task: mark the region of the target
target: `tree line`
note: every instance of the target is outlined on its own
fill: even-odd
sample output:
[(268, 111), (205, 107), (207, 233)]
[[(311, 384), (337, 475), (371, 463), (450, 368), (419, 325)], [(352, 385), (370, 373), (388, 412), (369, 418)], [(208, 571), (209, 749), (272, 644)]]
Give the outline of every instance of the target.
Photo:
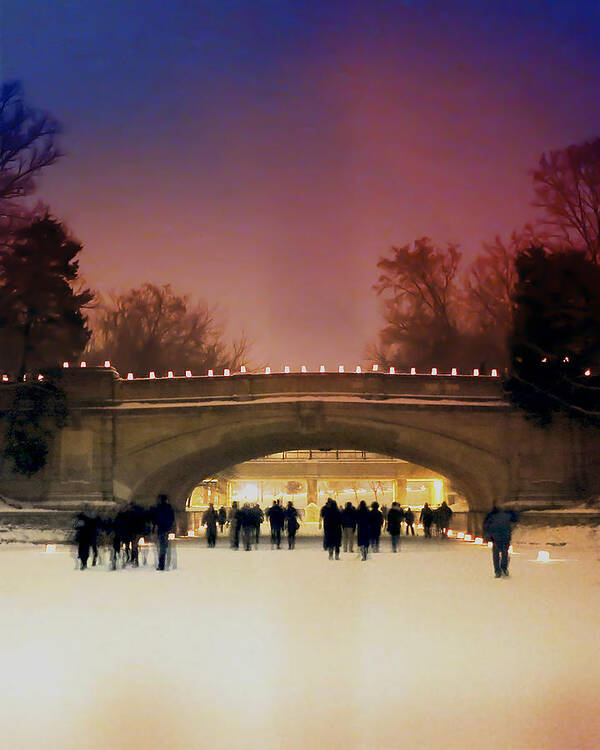
[[(373, 288), (382, 300), (384, 321), (377, 344), (370, 348), (367, 358), (398, 369), (417, 368), (495, 367), (505, 372), (505, 388), (514, 402), (546, 424), (557, 411), (596, 425), (600, 420), (600, 137), (542, 155), (532, 174), (532, 205), (539, 211), (534, 221), (503, 240), (499, 236), (484, 244), (479, 255), (466, 270), (457, 244), (438, 245), (426, 236), (392, 249), (376, 263), (379, 275)], [(93, 366), (109, 359), (119, 372), (145, 376), (153, 369), (159, 377), (169, 371), (238, 369), (250, 352), (244, 335), (228, 343), (218, 309), (203, 302), (193, 303), (168, 285), (148, 282), (128, 291), (101, 296), (86, 286), (79, 274), (79, 256), (84, 246), (46, 205), (35, 200), (38, 177), (62, 156), (58, 143), (62, 127), (51, 115), (28, 105), (20, 82), (7, 82), (0, 87), (0, 370), (12, 376), (13, 402), (6, 415), (8, 430), (3, 452), (17, 470), (30, 475), (44, 465), (52, 432), (66, 420), (67, 408), (60, 386), (60, 363), (85, 358)]]

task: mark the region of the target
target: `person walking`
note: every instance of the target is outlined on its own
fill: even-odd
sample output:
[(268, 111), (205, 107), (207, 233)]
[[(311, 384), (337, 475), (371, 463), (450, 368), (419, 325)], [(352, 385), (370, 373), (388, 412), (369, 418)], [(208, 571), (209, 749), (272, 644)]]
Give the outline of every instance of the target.
[(77, 551), (77, 557), (80, 563), (80, 570), (86, 570), (88, 562), (93, 533), (92, 526), (90, 519), (85, 513), (82, 512), (77, 514), (74, 522), (75, 540)]
[(227, 521), (229, 525), (229, 532), (230, 544), (233, 549), (239, 549), (239, 543), (241, 524), (241, 517), (239, 513), (238, 501), (233, 501), (229, 512)]
[(214, 508), (214, 504), (209, 502), (209, 506), (202, 516), (202, 525), (206, 527), (206, 538), (208, 547), (213, 549), (216, 545), (217, 529), (219, 518), (217, 511)]
[(354, 538), (356, 527), (356, 510), (349, 500), (341, 512), (342, 533), (343, 545), (343, 551), (353, 553)]
[(406, 535), (409, 535), (409, 529), (413, 537), (415, 536), (414, 523), (415, 517), (413, 512), (409, 506), (405, 512), (404, 510), (404, 519), (406, 526)]
[(400, 504), (394, 501), (387, 514), (386, 529), (391, 536), (392, 550), (394, 553), (398, 551), (400, 543), (401, 525), (403, 514)]
[(371, 530), (370, 533), (370, 543), (374, 552), (378, 552), (381, 532), (384, 522), (383, 512), (379, 508), (379, 503), (376, 501), (371, 504), (370, 515)]
[(298, 511), (294, 506), (293, 502), (289, 500), (285, 513), (285, 526), (287, 530), (288, 540), (288, 549), (293, 550), (295, 547), (295, 540), (297, 531), (299, 527)]
[(271, 507), (267, 509), (266, 514), (267, 520), (269, 521), (271, 533), (271, 548), (277, 547), (277, 549), (281, 549), (281, 534), (285, 521), (285, 512), (281, 504), (281, 499), (273, 500), (273, 503)]
[(425, 503), (420, 513), (419, 522), (423, 524), (424, 532), (425, 537), (431, 538), (431, 526), (433, 522), (433, 512), (430, 506), (426, 503)]
[(453, 515), (452, 509), (447, 505), (446, 501), (443, 501), (441, 505), (438, 509), (438, 515), (440, 530), (440, 532), (443, 537), (447, 537), (447, 533), (449, 528), (451, 519)]
[(503, 575), (508, 577), (509, 555), (509, 550), (512, 532), (512, 526), (517, 520), (517, 515), (514, 511), (501, 509), (494, 505), (491, 510), (484, 519), (483, 528), (483, 533), (486, 541), (492, 541), (492, 555), (495, 577), (499, 578)]
[(225, 507), (221, 506), (218, 511), (218, 522), (220, 529), (220, 533), (223, 534), (225, 525), (227, 520), (227, 512)]
[(156, 530), (158, 545), (158, 561), (157, 570), (164, 571), (169, 549), (169, 535), (173, 530), (175, 519), (175, 514), (166, 494), (162, 493), (157, 496), (157, 503), (152, 510), (151, 517)]
[(255, 544), (257, 537), (256, 526), (256, 515), (253, 507), (248, 503), (244, 503), (242, 507), (238, 511), (238, 515), (240, 522), (242, 542), (245, 550), (250, 552), (253, 541)]
[(368, 552), (371, 536), (371, 519), (370, 512), (364, 500), (360, 502), (356, 515), (357, 542), (361, 555), (361, 560), (366, 561), (368, 556)]
[(319, 524), (319, 528), (323, 527), (324, 537), (324, 547), (328, 550), (329, 559), (333, 559), (335, 551), (335, 559), (339, 560), (342, 533), (341, 528), (341, 515), (337, 504), (332, 498), (328, 498), (326, 503), (321, 512)]

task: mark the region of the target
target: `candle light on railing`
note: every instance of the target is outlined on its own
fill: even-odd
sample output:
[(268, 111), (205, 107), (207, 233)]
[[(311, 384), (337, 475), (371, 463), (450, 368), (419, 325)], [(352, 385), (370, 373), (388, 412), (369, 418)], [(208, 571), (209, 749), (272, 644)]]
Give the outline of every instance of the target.
[(372, 366), (372, 370), (373, 372), (377, 372), (378, 370), (378, 364), (373, 364)]
[(86, 361), (82, 361), (80, 364), (81, 369), (82, 368), (86, 368), (87, 366), (87, 365)]
[(110, 360), (105, 360), (104, 362), (104, 366), (105, 368), (109, 368), (111, 367), (111, 363)]
[(156, 377), (155, 371), (150, 371), (149, 374), (149, 379), (155, 379)]
[(240, 371), (242, 374), (246, 374), (247, 370), (246, 366), (245, 365), (241, 365)]
[(188, 370), (185, 371), (185, 377), (189, 378), (192, 377), (192, 371), (188, 369)]
[(395, 374), (395, 368), (394, 366), (390, 366), (389, 370), (389, 374)]
[(134, 376), (132, 372), (129, 372), (127, 375), (127, 380), (133, 380), (134, 378)]
[(301, 372), (303, 373), (307, 373), (307, 367), (304, 365), (302, 365), (301, 368)]
[(62, 365), (64, 369), (68, 369), (69, 367), (69, 362), (65, 361), (64, 361)]
[(412, 375), (416, 375), (416, 369), (415, 367), (411, 367), (410, 370), (410, 374)]
[(169, 378), (173, 378), (174, 376), (174, 374), (172, 370), (169, 370), (167, 374), (168, 379)]
[(494, 377), (498, 377), (498, 372), (495, 368), (491, 370), (491, 376)]
[(475, 368), (474, 370), (473, 368), (473, 376), (479, 376), (479, 369)]
[(431, 370), (431, 375), (435, 375), (434, 376), (438, 374), (438, 369), (435, 367), (434, 366)]
[(225, 376), (230, 376), (230, 370), (229, 368), (225, 368), (223, 374)]
[(290, 367), (289, 365), (285, 365), (284, 368), (284, 373), (289, 374), (290, 372)]
[(457, 368), (453, 367), (451, 371), (451, 375), (453, 376), (457, 376), (458, 372), (457, 373)]
[(355, 371), (358, 375), (359, 374), (362, 372), (361, 366), (359, 365), (357, 365)]
[(214, 372), (213, 369), (209, 369), (207, 373), (208, 378), (209, 377), (213, 377), (214, 376)]
[(325, 367), (324, 365), (320, 365), (319, 372), (321, 373), (325, 373)]
[(271, 369), (270, 366), (266, 366), (265, 369), (265, 374), (269, 374), (271, 373)]
[(338, 371), (339, 373), (343, 373), (344, 371), (344, 365), (339, 365), (338, 367)]

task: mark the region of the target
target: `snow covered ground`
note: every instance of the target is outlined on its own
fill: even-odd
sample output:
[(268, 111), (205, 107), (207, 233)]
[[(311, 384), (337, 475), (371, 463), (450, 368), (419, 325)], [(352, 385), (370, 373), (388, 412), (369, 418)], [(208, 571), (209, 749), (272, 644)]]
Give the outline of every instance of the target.
[[(557, 533), (549, 529), (517, 532), (510, 579), (494, 579), (490, 551), (460, 542), (403, 538), (401, 554), (392, 555), (387, 538), (383, 550), (363, 564), (355, 555), (342, 555), (341, 562), (329, 561), (316, 538), (301, 538), (295, 552), (271, 550), (265, 538), (257, 552), (230, 551), (222, 541), (211, 551), (200, 540), (178, 542), (178, 570), (158, 574), (151, 566), (110, 572), (105, 567), (76, 572), (68, 547), (48, 555), (37, 545), (0, 544), (0, 640), (3, 689), (0, 704), (1, 746), (13, 750), (34, 748), (130, 750), (162, 748), (310, 748), (383, 750), (389, 748), (443, 748), (564, 749), (600, 747), (599, 689), (600, 564), (597, 531), (585, 528)], [(533, 563), (539, 548), (564, 562)]]

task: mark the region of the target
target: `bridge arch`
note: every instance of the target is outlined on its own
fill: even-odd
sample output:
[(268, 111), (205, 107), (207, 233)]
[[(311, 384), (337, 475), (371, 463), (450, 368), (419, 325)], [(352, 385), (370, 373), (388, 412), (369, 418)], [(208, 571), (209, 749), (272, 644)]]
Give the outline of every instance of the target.
[(128, 496), (144, 504), (152, 502), (158, 492), (166, 492), (181, 510), (192, 490), (201, 480), (237, 464), (277, 452), (301, 449), (351, 449), (368, 451), (406, 460), (433, 470), (449, 478), (454, 486), (465, 498), (471, 510), (482, 511), (488, 509), (495, 500), (505, 499), (509, 482), (507, 462), (493, 451), (455, 430), (414, 424), (415, 420), (386, 417), (366, 409), (364, 414), (347, 412), (339, 408), (323, 408), (322, 404), (312, 408), (295, 404), (284, 413), (253, 409), (251, 414), (231, 416), (210, 425), (189, 425), (185, 431), (164, 435), (150, 444), (139, 446), (121, 459), (115, 468), (115, 479), (119, 486), (125, 488)]

